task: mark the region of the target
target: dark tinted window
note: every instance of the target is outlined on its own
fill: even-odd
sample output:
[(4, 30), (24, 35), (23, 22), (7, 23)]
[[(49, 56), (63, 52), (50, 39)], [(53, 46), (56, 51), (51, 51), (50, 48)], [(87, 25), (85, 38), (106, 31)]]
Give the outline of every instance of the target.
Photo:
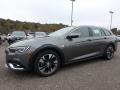
[(89, 37), (90, 36), (89, 29), (86, 27), (82, 27), (72, 32), (73, 33), (77, 33), (81, 36), (79, 37)]
[(103, 30), (99, 28), (93, 27), (92, 28), (91, 27), (92, 33), (94, 37), (98, 37), (105, 36), (105, 34)]
[(111, 32), (107, 30), (104, 30), (104, 31), (106, 35), (106, 36), (110, 36), (111, 34)]

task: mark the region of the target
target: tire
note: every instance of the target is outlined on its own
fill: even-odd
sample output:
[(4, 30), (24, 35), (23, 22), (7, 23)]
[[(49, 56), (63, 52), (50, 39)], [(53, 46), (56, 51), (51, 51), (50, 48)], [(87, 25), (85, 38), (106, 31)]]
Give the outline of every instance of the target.
[(34, 63), (34, 71), (39, 75), (44, 77), (48, 77), (48, 76), (52, 75), (57, 72), (60, 67), (60, 59), (59, 55), (55, 52), (50, 50), (45, 50), (47, 51), (44, 51), (38, 55)]
[(104, 56), (105, 60), (110, 60), (114, 57), (114, 53), (115, 51), (113, 46), (111, 45), (107, 46), (107, 48), (105, 50)]

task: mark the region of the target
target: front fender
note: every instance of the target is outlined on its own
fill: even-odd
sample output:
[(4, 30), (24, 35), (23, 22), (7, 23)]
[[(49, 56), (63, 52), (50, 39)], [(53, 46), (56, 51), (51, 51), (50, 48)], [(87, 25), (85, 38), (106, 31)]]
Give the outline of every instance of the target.
[(52, 50), (58, 53), (62, 62), (62, 64), (61, 62), (62, 66), (65, 60), (64, 54), (61, 48), (60, 48), (55, 45), (47, 44), (42, 46), (41, 46), (35, 50), (32, 54), (32, 63), (34, 63), (34, 61), (35, 61), (38, 54), (46, 50)]

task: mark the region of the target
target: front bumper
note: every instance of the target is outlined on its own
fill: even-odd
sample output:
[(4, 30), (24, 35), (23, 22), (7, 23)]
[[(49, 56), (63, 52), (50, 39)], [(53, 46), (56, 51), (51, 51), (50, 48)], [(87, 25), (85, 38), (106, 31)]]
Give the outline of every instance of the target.
[(6, 65), (5, 66), (13, 70), (21, 71), (30, 70), (32, 69), (32, 64), (31, 61), (32, 63), (31, 57), (32, 57), (30, 53), (31, 52), (27, 52), (19, 54), (11, 53), (7, 50), (6, 51)]

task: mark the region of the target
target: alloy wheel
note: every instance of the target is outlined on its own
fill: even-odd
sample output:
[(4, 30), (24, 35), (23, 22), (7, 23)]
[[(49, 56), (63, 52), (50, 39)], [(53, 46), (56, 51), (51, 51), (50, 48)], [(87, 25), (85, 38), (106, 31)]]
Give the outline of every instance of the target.
[(42, 56), (41, 56), (40, 60), (39, 58), (38, 67), (40, 72), (44, 74), (51, 74), (52, 73), (57, 69), (58, 65), (58, 59), (56, 55), (52, 54), (46, 54)]
[(110, 46), (108, 47), (106, 52), (107, 56), (108, 59), (112, 59), (112, 58), (114, 55), (114, 50), (112, 46)]

